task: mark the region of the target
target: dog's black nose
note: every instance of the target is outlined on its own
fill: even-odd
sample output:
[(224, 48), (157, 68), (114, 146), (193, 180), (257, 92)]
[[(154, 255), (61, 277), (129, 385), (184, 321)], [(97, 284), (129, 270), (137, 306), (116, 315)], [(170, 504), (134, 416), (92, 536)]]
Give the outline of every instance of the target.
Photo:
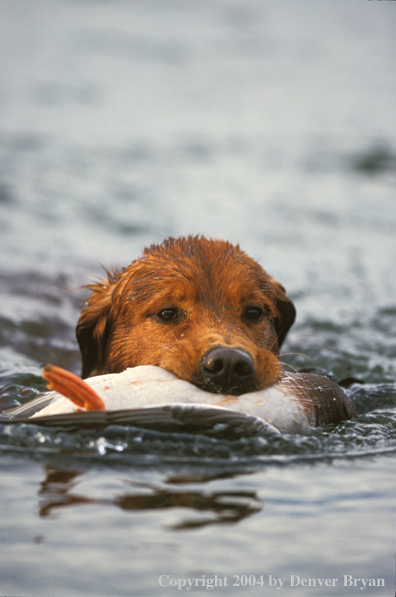
[(201, 362), (201, 372), (206, 382), (208, 389), (213, 392), (238, 394), (244, 392), (244, 386), (251, 381), (255, 373), (254, 363), (252, 358), (247, 352), (242, 349), (229, 347), (215, 347), (208, 351), (204, 356)]

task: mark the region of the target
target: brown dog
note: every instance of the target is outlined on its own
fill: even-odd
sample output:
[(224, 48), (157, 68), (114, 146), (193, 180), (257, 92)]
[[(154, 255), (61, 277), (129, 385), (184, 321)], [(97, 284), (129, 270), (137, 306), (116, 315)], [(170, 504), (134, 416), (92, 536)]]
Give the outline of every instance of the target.
[(279, 349), (295, 318), (295, 309), (281, 285), (267, 274), (259, 265), (236, 246), (224, 241), (191, 236), (178, 239), (168, 238), (160, 245), (154, 245), (144, 250), (143, 255), (126, 268), (108, 275), (108, 280), (88, 286), (92, 292), (81, 314), (77, 328), (77, 335), (83, 358), (83, 377), (121, 372), (127, 368), (142, 365), (155, 365), (163, 368), (207, 391), (213, 392), (239, 394), (269, 387), (281, 378), (282, 369), (278, 359)]

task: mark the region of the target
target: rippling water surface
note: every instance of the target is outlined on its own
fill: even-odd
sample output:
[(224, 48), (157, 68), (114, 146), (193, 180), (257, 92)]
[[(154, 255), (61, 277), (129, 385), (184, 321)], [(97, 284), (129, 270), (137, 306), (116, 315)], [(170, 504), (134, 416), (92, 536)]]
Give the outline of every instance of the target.
[[(286, 286), (299, 314), (281, 355), (287, 370), (319, 368), (344, 381), (358, 417), (336, 428), (316, 429), (306, 435), (225, 439), (147, 431), (113, 426), (103, 431), (46, 429), (31, 425), (0, 425), (1, 480), (0, 595), (180, 595), (181, 578), (195, 580), (188, 594), (203, 594), (217, 577), (213, 595), (393, 595), (395, 555), (396, 389), (395, 379), (396, 287), (396, 140), (395, 9), (392, 2), (282, 2), (215, 0), (200, 3), (136, 1), (65, 2), (4, 0), (0, 5), (1, 90), (0, 102), (0, 409), (28, 401), (44, 389), (40, 365), (50, 362), (80, 373), (80, 359), (74, 330), (86, 293), (81, 286), (111, 267), (127, 265), (146, 245), (170, 235), (200, 233), (237, 242)], [(317, 579), (330, 579), (331, 589)]]

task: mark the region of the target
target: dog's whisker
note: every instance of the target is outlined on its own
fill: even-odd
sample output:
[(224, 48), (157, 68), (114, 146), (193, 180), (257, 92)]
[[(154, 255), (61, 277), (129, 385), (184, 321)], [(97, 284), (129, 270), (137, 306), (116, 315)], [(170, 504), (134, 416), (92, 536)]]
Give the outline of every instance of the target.
[(307, 355), (303, 353), (295, 352), (290, 352), (286, 353), (282, 353), (280, 356), (281, 359), (281, 357), (290, 356), (299, 356), (304, 358), (310, 361), (313, 367), (316, 367), (316, 365), (312, 358)]
[(171, 353), (173, 355), (177, 356), (177, 352), (172, 348), (168, 346), (164, 346), (161, 348), (166, 351)]
[[(297, 368), (294, 367), (288, 363), (287, 363), (280, 361), (279, 361), (282, 366), (282, 368), (286, 367), (290, 367), (290, 369), (296, 373), (297, 372)], [(285, 374), (289, 372), (284, 369), (283, 370)]]
[(292, 387), (300, 390), (303, 392), (307, 390), (307, 385), (295, 374), (293, 374), (289, 372), (284, 372), (283, 380), (289, 382), (292, 386)]

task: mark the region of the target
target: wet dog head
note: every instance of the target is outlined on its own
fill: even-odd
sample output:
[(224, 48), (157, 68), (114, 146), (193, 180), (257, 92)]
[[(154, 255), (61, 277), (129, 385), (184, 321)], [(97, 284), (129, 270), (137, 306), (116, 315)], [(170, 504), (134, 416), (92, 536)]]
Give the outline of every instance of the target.
[(200, 236), (176, 239), (169, 238), (160, 245), (154, 245), (144, 250), (143, 255), (122, 271), (110, 274), (107, 280), (90, 286), (92, 293), (81, 314), (77, 328), (77, 335), (83, 358), (83, 377), (107, 373), (115, 373), (139, 365), (155, 365), (163, 368), (207, 391), (238, 394), (265, 388), (276, 382), (281, 377), (281, 366), (278, 359), (279, 348), (295, 318), (295, 309), (281, 285), (268, 275), (259, 265), (236, 246), (221, 240), (209, 240)]

